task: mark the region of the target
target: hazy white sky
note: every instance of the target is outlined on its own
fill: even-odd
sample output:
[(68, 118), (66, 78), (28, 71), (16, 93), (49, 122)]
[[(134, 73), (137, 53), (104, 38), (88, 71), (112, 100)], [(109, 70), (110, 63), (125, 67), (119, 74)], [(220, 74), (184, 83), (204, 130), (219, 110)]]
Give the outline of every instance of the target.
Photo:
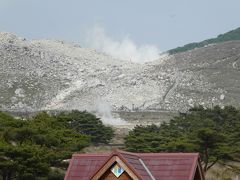
[(12, 32), (31, 39), (48, 38), (54, 38), (77, 42), (83, 45), (87, 46), (86, 39), (87, 32), (92, 30), (97, 25), (104, 29), (105, 36), (107, 36), (114, 41), (121, 42), (127, 39), (135, 43), (135, 46), (154, 45), (162, 51), (191, 42), (203, 40), (207, 38), (213, 37), (221, 33), (231, 30), (240, 26), (240, 13), (239, 9), (240, 5), (240, 0), (0, 0), (0, 31)]

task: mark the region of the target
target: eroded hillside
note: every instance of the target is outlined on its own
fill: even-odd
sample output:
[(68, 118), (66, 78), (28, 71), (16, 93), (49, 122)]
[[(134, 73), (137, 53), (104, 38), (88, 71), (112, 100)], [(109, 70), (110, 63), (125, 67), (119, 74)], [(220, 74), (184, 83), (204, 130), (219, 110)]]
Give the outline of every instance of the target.
[(238, 106), (240, 102), (240, 41), (232, 41), (213, 45), (169, 56), (165, 56), (153, 62), (145, 64), (138, 64), (126, 61), (117, 60), (107, 55), (95, 51), (95, 50), (82, 48), (78, 45), (60, 41), (46, 40), (39, 40), (29, 41), (9, 33), (0, 33), (0, 105), (2, 109), (27, 111), (31, 110), (54, 109), (66, 109), (95, 110), (103, 106), (110, 106), (114, 110), (179, 110), (183, 111), (196, 104), (200, 104), (208, 106), (215, 104), (223, 105), (228, 104)]

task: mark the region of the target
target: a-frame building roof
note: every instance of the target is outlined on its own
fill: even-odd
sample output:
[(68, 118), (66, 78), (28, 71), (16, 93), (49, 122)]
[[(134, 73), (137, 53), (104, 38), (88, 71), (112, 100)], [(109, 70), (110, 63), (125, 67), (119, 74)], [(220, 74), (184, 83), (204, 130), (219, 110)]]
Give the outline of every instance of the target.
[(198, 153), (131, 153), (117, 150), (111, 153), (99, 154), (74, 154), (70, 162), (65, 178), (65, 180), (83, 180), (98, 179), (116, 162), (121, 165), (131, 178), (131, 179), (148, 180), (204, 180), (204, 178)]

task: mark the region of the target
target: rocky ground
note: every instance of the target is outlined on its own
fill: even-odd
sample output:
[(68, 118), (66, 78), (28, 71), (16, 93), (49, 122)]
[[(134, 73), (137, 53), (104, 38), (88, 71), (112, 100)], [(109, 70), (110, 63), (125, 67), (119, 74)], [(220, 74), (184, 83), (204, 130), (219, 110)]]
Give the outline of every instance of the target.
[(91, 49), (82, 48), (78, 45), (61, 41), (49, 40), (37, 40), (29, 41), (25, 39), (9, 33), (0, 33), (0, 106), (2, 109), (15, 111), (31, 111), (47, 109), (76, 109), (97, 111), (105, 107), (112, 110), (133, 111), (157, 111), (161, 110), (180, 111), (184, 111), (195, 105), (201, 104), (206, 106), (210, 106), (218, 104), (222, 106), (229, 104), (239, 106), (240, 100), (240, 41), (233, 41), (213, 45), (170, 56), (166, 55), (159, 59), (150, 63), (138, 64), (127, 61), (122, 61)]

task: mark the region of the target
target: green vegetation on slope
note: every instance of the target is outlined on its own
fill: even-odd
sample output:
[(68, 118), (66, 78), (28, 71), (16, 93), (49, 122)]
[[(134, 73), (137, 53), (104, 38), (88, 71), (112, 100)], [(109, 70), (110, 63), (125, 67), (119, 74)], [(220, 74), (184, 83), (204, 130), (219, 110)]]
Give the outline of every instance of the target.
[(204, 170), (206, 171), (212, 167), (215, 163), (224, 163), (225, 160), (240, 161), (240, 111), (233, 107), (228, 106), (222, 109), (217, 106), (212, 109), (205, 109), (201, 106), (192, 109), (187, 113), (180, 114), (168, 123), (164, 123), (159, 126), (154, 125), (143, 127), (145, 126), (136, 126), (125, 139), (125, 144), (126, 150), (136, 152), (199, 152), (204, 164)]
[[(59, 171), (64, 166), (63, 159), (69, 159), (74, 152), (77, 152), (86, 147), (92, 144), (101, 143), (107, 143), (113, 136), (113, 130), (109, 127), (104, 126), (100, 120), (96, 116), (86, 112), (73, 111), (69, 113), (61, 113), (55, 116), (51, 116), (45, 112), (41, 112), (31, 119), (23, 120), (17, 119), (7, 114), (0, 112), (0, 180), (34, 180), (39, 179), (43, 180), (48, 179), (63, 179), (64, 174)], [(57, 168), (59, 170), (54, 170), (51, 167)]]
[(240, 28), (238, 28), (236, 29), (223, 34), (218, 35), (216, 38), (208, 39), (201, 42), (187, 44), (181, 47), (178, 47), (174, 49), (169, 50), (168, 53), (171, 54), (175, 54), (181, 52), (183, 52), (194, 49), (194, 48), (198, 48), (203, 47), (210, 44), (218, 43), (228, 41), (236, 40), (240, 40)]
[(96, 144), (103, 143), (107, 144), (111, 140), (114, 135), (114, 133), (113, 129), (104, 125), (103, 124), (101, 120), (94, 115), (87, 112), (86, 111), (82, 112), (75, 110), (70, 113), (61, 113), (57, 116), (56, 117), (57, 121), (62, 123), (67, 127), (74, 130), (79, 133), (90, 135), (91, 141), (92, 143)]

